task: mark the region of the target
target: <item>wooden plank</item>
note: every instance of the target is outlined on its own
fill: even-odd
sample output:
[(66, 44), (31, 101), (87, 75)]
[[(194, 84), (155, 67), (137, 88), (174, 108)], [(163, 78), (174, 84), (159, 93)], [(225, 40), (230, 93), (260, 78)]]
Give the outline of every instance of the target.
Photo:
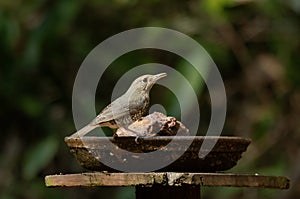
[(149, 173), (145, 174), (139, 173), (104, 173), (96, 172), (94, 173), (69, 174), (65, 175), (54, 175), (46, 176), (45, 181), (47, 186), (64, 186), (68, 187), (79, 186), (126, 186), (147, 185), (151, 186), (156, 183), (160, 184), (160, 180), (163, 180), (163, 177), (159, 174)]
[(218, 186), (241, 187), (263, 188), (280, 189), (289, 189), (289, 179), (282, 176), (270, 176), (256, 175), (242, 174), (214, 173), (178, 173), (174, 172), (142, 173), (113, 173), (95, 172), (93, 173), (67, 174), (65, 175), (50, 175), (45, 177), (46, 186), (51, 187), (70, 187), (83, 186), (87, 187), (98, 186), (148, 186), (150, 187), (154, 185), (175, 186), (193, 185), (208, 186)]

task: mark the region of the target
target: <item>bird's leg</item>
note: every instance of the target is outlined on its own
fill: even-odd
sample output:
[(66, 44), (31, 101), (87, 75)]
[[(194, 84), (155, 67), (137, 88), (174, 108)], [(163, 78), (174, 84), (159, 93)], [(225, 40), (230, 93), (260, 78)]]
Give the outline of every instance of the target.
[(138, 144), (140, 144), (140, 140), (139, 142), (140, 137), (138, 135), (135, 139), (135, 143)]

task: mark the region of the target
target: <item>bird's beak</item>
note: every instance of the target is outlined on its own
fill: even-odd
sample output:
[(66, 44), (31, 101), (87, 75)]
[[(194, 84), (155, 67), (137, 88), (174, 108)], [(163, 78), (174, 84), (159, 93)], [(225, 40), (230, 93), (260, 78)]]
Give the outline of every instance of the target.
[(160, 79), (167, 76), (167, 74), (165, 73), (159, 73), (159, 74), (151, 76), (151, 79), (150, 80), (145, 88), (146, 90), (150, 90), (155, 83)]
[(167, 76), (167, 74), (165, 73), (160, 73), (156, 75), (155, 74), (152, 78), (152, 81), (155, 82), (162, 78)]

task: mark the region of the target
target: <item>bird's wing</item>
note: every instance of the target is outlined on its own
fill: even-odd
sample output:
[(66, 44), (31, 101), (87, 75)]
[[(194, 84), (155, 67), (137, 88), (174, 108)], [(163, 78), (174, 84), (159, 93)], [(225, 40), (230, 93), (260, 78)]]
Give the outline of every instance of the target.
[(122, 122), (122, 119), (128, 121), (123, 121), (126, 123), (131, 122), (131, 115), (133, 115), (139, 112), (140, 112), (141, 109), (145, 109), (145, 104), (147, 104), (145, 100), (149, 100), (146, 98), (140, 102), (140, 100), (132, 99), (128, 101), (129, 96), (128, 98), (126, 94), (118, 98), (105, 108), (101, 111), (99, 115), (90, 123), (93, 124), (99, 124), (111, 121), (112, 120), (116, 120), (120, 119), (119, 122)]
[(111, 121), (112, 120), (113, 120), (126, 117), (130, 117), (130, 113), (131, 114), (135, 111), (131, 108), (129, 109), (128, 103), (123, 103), (119, 100), (117, 100), (113, 102), (101, 111), (99, 115), (93, 120), (92, 124), (99, 124)]

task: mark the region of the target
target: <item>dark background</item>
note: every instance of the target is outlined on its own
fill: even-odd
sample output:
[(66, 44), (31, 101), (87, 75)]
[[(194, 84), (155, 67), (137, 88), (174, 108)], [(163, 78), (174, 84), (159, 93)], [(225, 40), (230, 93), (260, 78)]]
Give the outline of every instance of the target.
[[(228, 103), (227, 117), (223, 135), (250, 137), (253, 141), (241, 161), (229, 172), (288, 176), (293, 184), (288, 191), (229, 188), (203, 188), (202, 198), (296, 198), (300, 193), (300, 127), (299, 123), (300, 103), (299, 37), (300, 33), (300, 2), (296, 0), (281, 1), (277, 0), (232, 0), (174, 1), (129, 1), (125, 0), (103, 1), (94, 0), (90, 1), (67, 0), (63, 1), (0, 1), (0, 100), (1, 142), (0, 165), (0, 198), (6, 199), (71, 198), (133, 198), (135, 188), (46, 188), (44, 184), (44, 176), (48, 174), (79, 172), (83, 171), (69, 152), (63, 139), (75, 131), (72, 115), (71, 101), (73, 84), (80, 65), (89, 52), (97, 45), (110, 36), (129, 29), (146, 26), (156, 26), (174, 29), (186, 34), (197, 40), (209, 53), (219, 68), (225, 83)], [(154, 61), (170, 65), (188, 76), (189, 67), (182, 67), (181, 62), (176, 56), (153, 51), (134, 52), (120, 59), (106, 72), (101, 81), (105, 89), (97, 94), (97, 110), (100, 111), (109, 101), (113, 86), (121, 75), (135, 65)], [(209, 116), (209, 97), (205, 89), (199, 97), (204, 123)], [(167, 94), (160, 99), (167, 103), (174, 96)], [(154, 100), (157, 92), (153, 91)], [(154, 90), (161, 89), (157, 85)]]

